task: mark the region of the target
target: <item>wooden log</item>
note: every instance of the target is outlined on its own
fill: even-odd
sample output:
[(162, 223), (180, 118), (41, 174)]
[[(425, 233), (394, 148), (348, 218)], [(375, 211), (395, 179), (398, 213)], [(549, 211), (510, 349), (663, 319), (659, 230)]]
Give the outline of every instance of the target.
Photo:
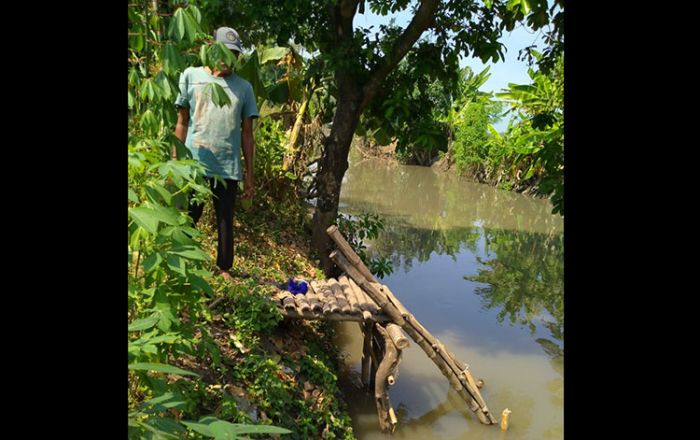
[(337, 245), (340, 250), (346, 257), (351, 264), (358, 269), (358, 270), (367, 280), (376, 282), (376, 280), (369, 270), (356, 253), (352, 249), (338, 229), (337, 225), (332, 225), (327, 228), (326, 232)]
[(343, 293), (342, 288), (336, 279), (332, 278), (328, 279), (328, 284), (335, 298), (336, 302), (340, 308), (341, 313), (349, 313), (351, 308), (347, 299)]
[(384, 351), (384, 356), (378, 366), (375, 377), (375, 398), (380, 426), (383, 432), (394, 431), (397, 422), (395, 416), (392, 418), (390, 414), (393, 410), (389, 398), (386, 386), (387, 380), (387, 376), (393, 372), (398, 362), (398, 351), (387, 331), (378, 324), (374, 327), (379, 336), (383, 339)]
[(349, 283), (348, 279), (346, 275), (343, 275), (338, 278), (338, 282), (342, 289), (343, 293), (347, 299), (350, 306), (350, 313), (354, 314), (358, 314), (362, 311), (360, 307), (356, 296)]
[(376, 283), (372, 283), (365, 279), (357, 269), (351, 265), (345, 257), (336, 250), (331, 253), (330, 257), (350, 278), (354, 280), (361, 289), (375, 302), (394, 323), (402, 327), (411, 338), (419, 345), (445, 376), (450, 384), (470, 406), (482, 423), (487, 424), (493, 424), (497, 423), (484, 404), (477, 401), (477, 393), (467, 381), (463, 379), (460, 371), (446, 352), (440, 348), (436, 340), (409, 312), (406, 320), (394, 304), (394, 298), (389, 302), (388, 296), (391, 292), (377, 287)]
[(407, 337), (406, 337), (401, 329), (398, 325), (391, 323), (392, 324), (387, 324), (386, 329), (389, 336), (398, 349), (402, 350), (408, 348), (410, 344)]

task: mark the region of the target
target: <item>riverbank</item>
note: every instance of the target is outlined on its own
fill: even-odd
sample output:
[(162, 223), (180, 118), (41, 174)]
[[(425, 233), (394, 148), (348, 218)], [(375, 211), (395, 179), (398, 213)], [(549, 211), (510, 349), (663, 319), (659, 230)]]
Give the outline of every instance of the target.
[[(288, 439), (327, 438), (354, 439), (346, 404), (337, 383), (337, 348), (332, 344), (334, 328), (331, 323), (284, 320), (276, 308), (267, 298), (292, 275), (310, 280), (323, 278), (323, 273), (309, 257), (305, 210), (301, 207), (267, 202), (247, 210), (241, 208), (238, 199), (235, 222), (235, 257), (231, 282), (215, 276), (210, 283), (216, 295), (208, 322), (201, 323), (207, 332), (195, 332), (195, 339), (209, 350), (214, 345), (220, 356), (185, 355), (174, 360), (173, 365), (200, 375), (203, 386), (192, 386), (187, 395), (193, 402), (187, 410), (172, 412), (176, 419), (188, 420), (196, 417), (211, 416), (234, 423), (269, 424), (290, 429), (293, 433), (280, 437)], [(216, 237), (213, 212), (209, 203), (197, 228), (204, 232), (203, 248), (215, 257)]]
[[(484, 167), (473, 166), (463, 170), (459, 170), (455, 161), (449, 154), (444, 154), (428, 167), (438, 172), (447, 173), (461, 176), (477, 183), (487, 184), (497, 188), (537, 197), (538, 182), (531, 178), (525, 179), (522, 171), (516, 171), (511, 177), (502, 172), (487, 172)], [(356, 136), (352, 143), (352, 147), (360, 157), (380, 159), (390, 164), (417, 165), (412, 163), (403, 163), (400, 157), (396, 153), (396, 146), (395, 142), (385, 146), (380, 146), (367, 141), (363, 137)]]

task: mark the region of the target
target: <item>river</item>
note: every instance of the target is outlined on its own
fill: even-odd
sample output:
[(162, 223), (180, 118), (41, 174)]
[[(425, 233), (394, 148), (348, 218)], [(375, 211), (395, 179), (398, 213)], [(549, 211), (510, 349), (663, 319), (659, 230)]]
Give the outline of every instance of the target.
[[(394, 437), (400, 439), (559, 439), (563, 438), (563, 404), (564, 396), (563, 363), (564, 300), (563, 277), (563, 217), (551, 214), (551, 202), (472, 182), (465, 178), (424, 167), (397, 165), (374, 159), (354, 159), (345, 176), (340, 199), (340, 212), (352, 215), (367, 213), (379, 214), (385, 220), (385, 229), (369, 250), (391, 258), (395, 272), (381, 279), (425, 327), (462, 361), (468, 363), (474, 377), (483, 379), (482, 396), (498, 420), (506, 407), (512, 411), (508, 433), (502, 433), (498, 427), (482, 425), (455, 392), (451, 390), (446, 379), (415, 342), (404, 352), (396, 384), (390, 388), (389, 395), (399, 421)], [(344, 356), (341, 384), (346, 395), (356, 435), (360, 439), (385, 439), (380, 432), (372, 393), (360, 391), (359, 381), (362, 341), (357, 322), (344, 322), (337, 326), (337, 342)]]

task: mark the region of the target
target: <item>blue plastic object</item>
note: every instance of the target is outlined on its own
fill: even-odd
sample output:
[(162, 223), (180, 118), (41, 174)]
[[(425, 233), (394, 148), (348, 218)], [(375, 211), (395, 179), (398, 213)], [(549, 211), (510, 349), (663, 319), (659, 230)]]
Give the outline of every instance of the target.
[(288, 289), (287, 289), (290, 293), (297, 294), (305, 294), (308, 290), (308, 283), (304, 280), (295, 280), (290, 277), (288, 284)]

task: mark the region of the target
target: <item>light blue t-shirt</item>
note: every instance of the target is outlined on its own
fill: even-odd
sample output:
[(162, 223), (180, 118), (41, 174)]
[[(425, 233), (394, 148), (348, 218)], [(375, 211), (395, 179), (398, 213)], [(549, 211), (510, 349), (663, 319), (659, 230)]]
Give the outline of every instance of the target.
[[(226, 77), (217, 77), (205, 71), (203, 67), (189, 67), (181, 74), (179, 82), (179, 93), (175, 102), (176, 106), (189, 107), (189, 122), (185, 144), (192, 154), (194, 159), (203, 164), (206, 176), (211, 177), (219, 176), (225, 179), (242, 180), (243, 172), (241, 161), (241, 123), (243, 118), (257, 118), (258, 114), (253, 88), (250, 83), (233, 73)], [(225, 91), (231, 100), (231, 104), (221, 107), (217, 106), (211, 99), (211, 88), (205, 89), (206, 85), (213, 82), (219, 84)]]

